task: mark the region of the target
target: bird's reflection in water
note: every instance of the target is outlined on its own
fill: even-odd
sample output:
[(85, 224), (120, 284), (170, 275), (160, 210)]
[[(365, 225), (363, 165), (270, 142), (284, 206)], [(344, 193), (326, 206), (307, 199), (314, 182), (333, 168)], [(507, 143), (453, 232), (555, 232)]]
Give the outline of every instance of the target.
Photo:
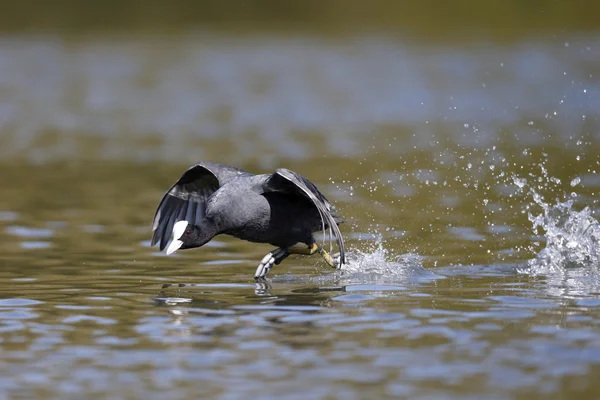
[(273, 282), (268, 279), (250, 284), (237, 284), (233, 283), (211, 284), (181, 283), (170, 283), (162, 285), (161, 289), (152, 299), (156, 304), (165, 306), (184, 305), (197, 306), (213, 310), (222, 309), (227, 309), (245, 304), (251, 299), (259, 300), (257, 305), (298, 306), (312, 306), (325, 304), (338, 293), (347, 292), (346, 286), (318, 286), (314, 285), (302, 287), (290, 287), (288, 283)]
[(270, 290), (271, 291), (273, 287), (271, 282), (267, 280), (262, 280), (264, 281), (256, 281), (255, 283), (255, 287), (254, 292), (256, 296), (264, 297), (265, 296), (271, 296)]

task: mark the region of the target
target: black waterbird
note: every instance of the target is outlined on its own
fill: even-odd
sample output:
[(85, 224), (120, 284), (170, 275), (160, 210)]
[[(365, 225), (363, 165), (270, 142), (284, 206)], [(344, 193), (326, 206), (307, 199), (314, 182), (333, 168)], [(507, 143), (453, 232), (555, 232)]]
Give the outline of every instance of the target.
[[(181, 249), (201, 247), (218, 234), (227, 234), (250, 242), (269, 243), (277, 247), (261, 260), (255, 274), (255, 280), (264, 280), (273, 265), (277, 265), (290, 254), (309, 254), (319, 253), (329, 265), (335, 268), (346, 262), (344, 241), (338, 227), (341, 220), (334, 212), (334, 208), (312, 182), (289, 169), (278, 169), (272, 174), (255, 175), (234, 167), (208, 162), (203, 162), (190, 167), (169, 190), (160, 202), (153, 221), (152, 245), (159, 243), (160, 251), (167, 247), (167, 255)], [(340, 253), (333, 258), (314, 238), (313, 233), (329, 229), (329, 245), (335, 239)]]

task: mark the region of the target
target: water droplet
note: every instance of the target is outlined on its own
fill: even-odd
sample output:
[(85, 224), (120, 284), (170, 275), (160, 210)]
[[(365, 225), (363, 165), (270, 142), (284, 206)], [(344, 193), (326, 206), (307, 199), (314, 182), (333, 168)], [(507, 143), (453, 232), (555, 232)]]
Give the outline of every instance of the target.
[(573, 187), (577, 186), (581, 181), (580, 177), (578, 177), (574, 178), (571, 182), (570, 185)]
[(513, 176), (513, 181), (518, 187), (522, 189), (527, 184), (527, 180), (524, 178), (519, 178), (515, 176)]

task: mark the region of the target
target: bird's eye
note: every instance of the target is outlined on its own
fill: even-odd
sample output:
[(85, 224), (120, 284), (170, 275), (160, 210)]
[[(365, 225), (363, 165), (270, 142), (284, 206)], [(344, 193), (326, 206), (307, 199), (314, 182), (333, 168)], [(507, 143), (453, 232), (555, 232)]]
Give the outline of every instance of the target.
[(191, 231), (186, 231), (185, 234), (187, 236), (189, 236), (190, 232)]

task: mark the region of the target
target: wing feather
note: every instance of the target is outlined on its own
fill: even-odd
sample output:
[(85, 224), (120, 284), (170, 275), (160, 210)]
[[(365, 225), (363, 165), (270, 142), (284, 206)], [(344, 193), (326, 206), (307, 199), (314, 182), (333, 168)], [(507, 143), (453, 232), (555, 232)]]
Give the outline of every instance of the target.
[[(266, 182), (264, 186), (267, 190), (274, 191), (287, 191), (290, 182), (296, 190), (296, 193), (308, 198), (314, 205), (319, 213), (323, 232), (325, 232), (326, 226), (329, 230), (329, 237), (330, 249), (334, 237), (340, 252), (340, 259), (342, 264), (346, 263), (344, 241), (338, 226), (336, 219), (332, 212), (334, 208), (320, 191), (316, 187), (312, 182), (300, 175), (288, 169), (277, 169)], [(282, 179), (289, 184), (284, 184), (281, 180)]]
[(151, 244), (153, 246), (158, 243), (161, 251), (165, 248), (170, 238), (174, 224), (179, 221), (185, 220), (192, 224), (197, 225), (201, 224), (204, 217), (206, 204), (210, 196), (229, 180), (241, 175), (252, 175), (247, 172), (237, 168), (208, 162), (204, 162), (195, 165), (188, 169), (166, 193), (159, 204), (153, 220), (153, 234)]

